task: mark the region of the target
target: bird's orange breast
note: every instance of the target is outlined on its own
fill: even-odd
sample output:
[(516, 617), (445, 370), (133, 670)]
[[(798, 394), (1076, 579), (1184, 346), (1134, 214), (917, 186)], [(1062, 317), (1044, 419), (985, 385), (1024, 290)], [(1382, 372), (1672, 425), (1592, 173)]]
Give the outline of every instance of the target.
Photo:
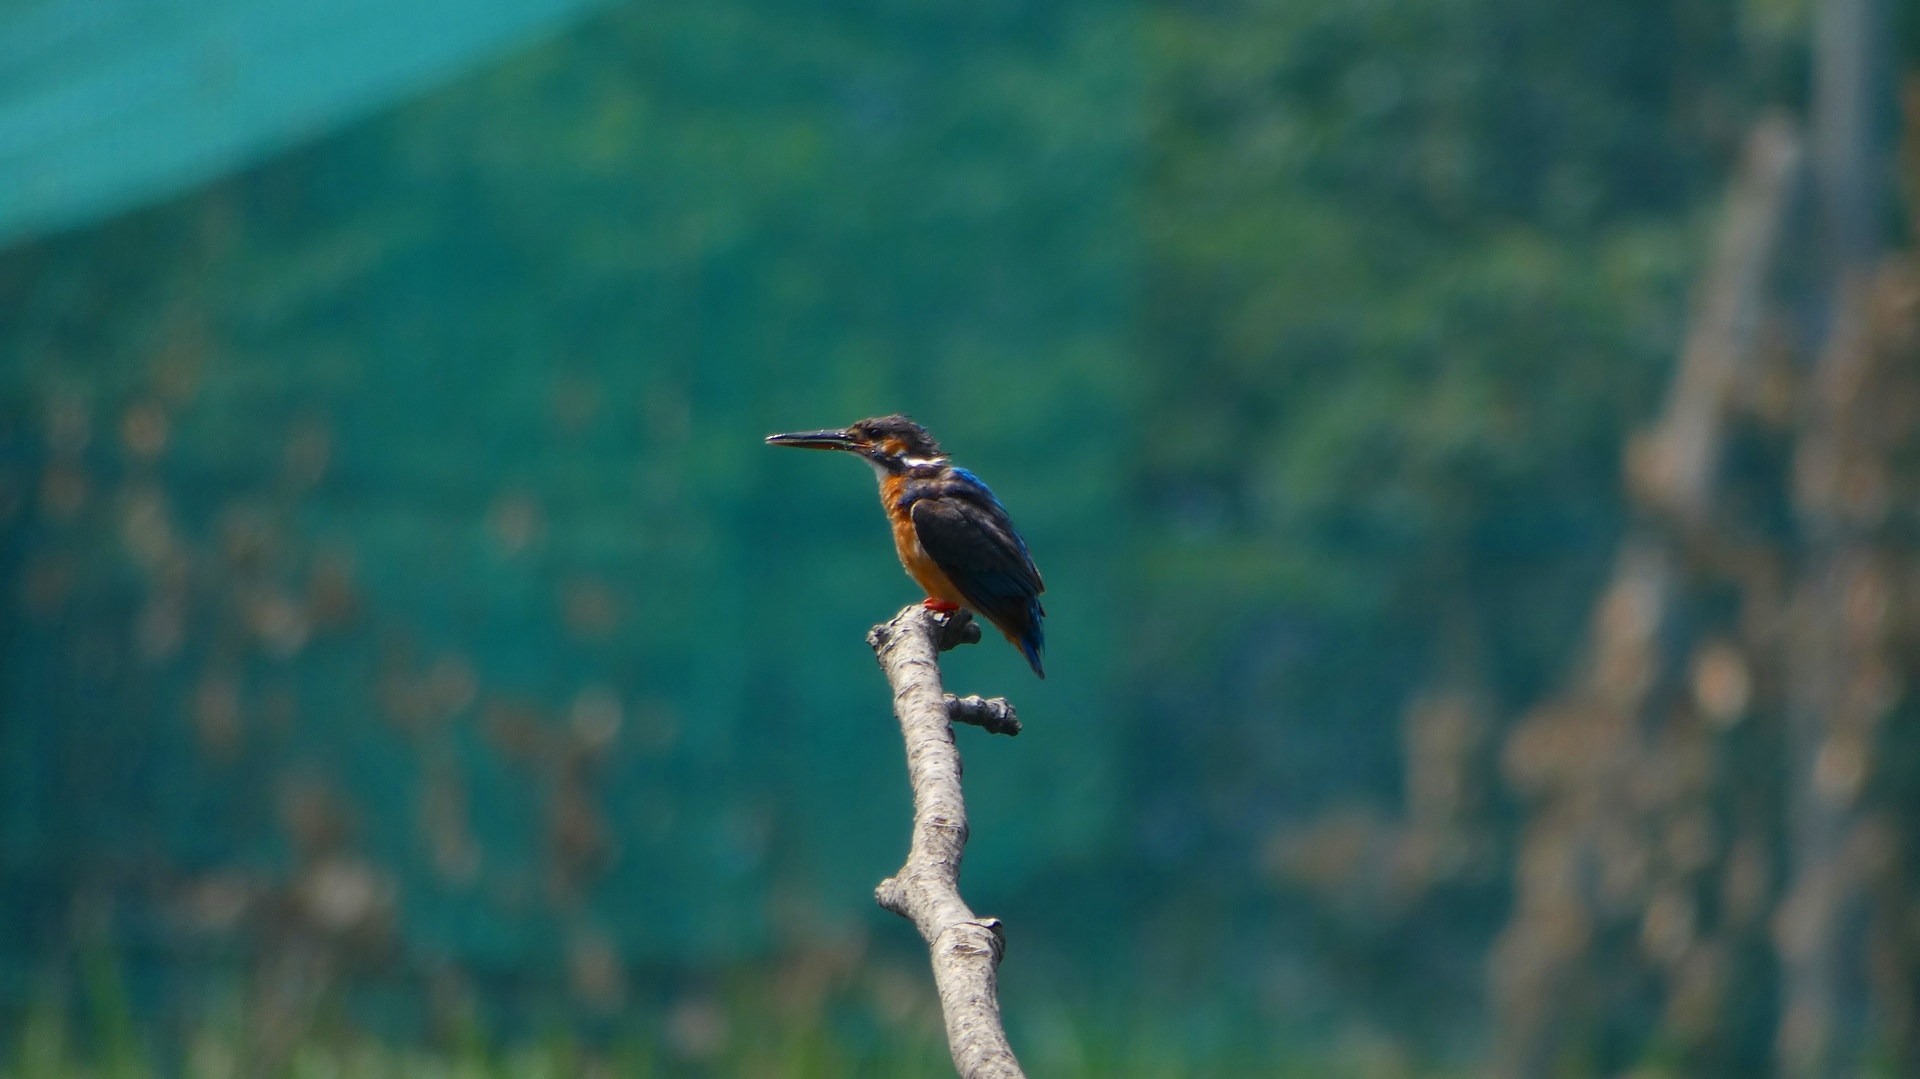
[(920, 544), (910, 513), (899, 507), (899, 497), (905, 482), (905, 476), (889, 475), (881, 481), (881, 497), (891, 524), (897, 554), (907, 573), (931, 598), (964, 607), (966, 602), (952, 582)]

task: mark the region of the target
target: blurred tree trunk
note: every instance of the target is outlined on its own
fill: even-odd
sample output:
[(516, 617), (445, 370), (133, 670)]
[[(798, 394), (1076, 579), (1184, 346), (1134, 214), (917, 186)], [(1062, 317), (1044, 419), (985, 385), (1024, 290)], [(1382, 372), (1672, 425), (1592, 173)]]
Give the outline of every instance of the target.
[(1871, 840), (1861, 806), (1877, 722), (1897, 696), (1883, 649), (1888, 593), (1886, 567), (1872, 549), (1872, 534), (1886, 514), (1886, 478), (1865, 393), (1870, 380), (1869, 301), (1880, 227), (1880, 158), (1874, 114), (1882, 99), (1879, 72), (1886, 25), (1878, 0), (1827, 0), (1820, 9), (1815, 46), (1812, 164), (1818, 274), (1812, 308), (1817, 353), (1793, 464), (1793, 494), (1804, 558), (1793, 603), (1786, 659), (1791, 882), (1776, 927), (1783, 977), (1783, 1008), (1778, 1036), (1778, 1070), (1787, 1079), (1823, 1079), (1858, 1073), (1864, 1046), (1867, 1003), (1865, 878)]
[[(1774, 118), (1755, 129), (1733, 185), (1710, 264), (1695, 299), (1693, 321), (1659, 420), (1630, 445), (1625, 468), (1637, 511), (1593, 616), (1584, 661), (1565, 692), (1524, 719), (1507, 740), (1503, 762), (1509, 782), (1530, 803), (1517, 854), (1515, 911), (1492, 956), (1496, 1075), (1509, 1079), (1550, 1075), (1572, 1044), (1575, 1026), (1600, 1024), (1649, 982), (1666, 987), (1666, 1027), (1681, 1045), (1702, 1043), (1719, 1024), (1719, 988), (1739, 963), (1741, 937), (1752, 932), (1751, 902), (1713, 903), (1708, 900), (1728, 876), (1753, 877), (1754, 841), (1721, 842), (1714, 780), (1731, 748), (1719, 736), (1751, 711), (1755, 688), (1741, 627), (1766, 625), (1766, 561), (1720, 545), (1718, 474), (1734, 413), (1756, 397), (1767, 292), (1800, 171), (1800, 144), (1789, 123)], [(1724, 627), (1701, 615), (1704, 591), (1738, 593), (1742, 618)], [(1758, 830), (1743, 821), (1730, 829), (1744, 836)]]
[[(1497, 1075), (1546, 1076), (1583, 1046), (1603, 1071), (1677, 1052), (1689, 1075), (1752, 1075), (1763, 1065), (1742, 1048), (1770, 1029), (1775, 1070), (1785, 1079), (1836, 1079), (1861, 1073), (1875, 1045), (1895, 1055), (1899, 1075), (1916, 1073), (1916, 962), (1914, 800), (1902, 793), (1918, 758), (1886, 721), (1902, 700), (1901, 672), (1914, 665), (1916, 567), (1912, 543), (1920, 399), (1920, 287), (1909, 262), (1880, 263), (1884, 157), (1877, 138), (1887, 18), (1877, 0), (1832, 0), (1819, 12), (1806, 233), (1787, 235), (1795, 173), (1790, 135), (1758, 133), (1740, 175), (1661, 419), (1629, 448), (1627, 479), (1639, 511), (1595, 616), (1585, 664), (1566, 692), (1515, 728), (1505, 755), (1510, 782), (1531, 800), (1519, 854), (1515, 913), (1494, 958)], [(1800, 295), (1774, 294), (1775, 249), (1803, 254), (1777, 260)], [(1659, 1021), (1636, 1028), (1628, 1017), (1657, 1001)]]

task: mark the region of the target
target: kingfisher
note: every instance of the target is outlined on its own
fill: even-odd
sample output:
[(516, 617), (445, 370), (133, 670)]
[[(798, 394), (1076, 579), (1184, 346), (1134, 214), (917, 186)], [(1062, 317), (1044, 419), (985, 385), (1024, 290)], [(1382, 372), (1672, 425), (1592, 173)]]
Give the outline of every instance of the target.
[(850, 452), (867, 459), (877, 476), (881, 501), (890, 521), (897, 554), (908, 575), (927, 593), (926, 608), (950, 613), (964, 607), (990, 621), (1025, 657), (1038, 677), (1043, 678), (1042, 578), (1006, 510), (984, 482), (968, 470), (953, 465), (929, 431), (902, 414), (861, 420), (844, 429), (770, 435), (764, 440), (771, 445)]

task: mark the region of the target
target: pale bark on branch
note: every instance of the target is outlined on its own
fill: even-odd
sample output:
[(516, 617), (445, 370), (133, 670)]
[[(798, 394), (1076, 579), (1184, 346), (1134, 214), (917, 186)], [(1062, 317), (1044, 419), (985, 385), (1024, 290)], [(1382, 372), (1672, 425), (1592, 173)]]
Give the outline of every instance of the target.
[(961, 781), (962, 764), (952, 734), (953, 721), (973, 724), (995, 733), (1018, 734), (1021, 725), (1004, 699), (958, 698), (943, 691), (937, 653), (980, 639), (980, 630), (964, 610), (947, 617), (915, 604), (871, 631), (868, 640), (893, 690), (895, 713), (903, 732), (915, 811), (910, 852), (903, 869), (877, 886), (878, 904), (912, 921), (930, 948), (932, 968), (945, 1019), (951, 1053), (960, 1079), (1025, 1079), (1004, 1035), (997, 996), (997, 968), (1005, 948), (999, 919), (977, 917), (958, 892), (958, 874), (969, 831)]

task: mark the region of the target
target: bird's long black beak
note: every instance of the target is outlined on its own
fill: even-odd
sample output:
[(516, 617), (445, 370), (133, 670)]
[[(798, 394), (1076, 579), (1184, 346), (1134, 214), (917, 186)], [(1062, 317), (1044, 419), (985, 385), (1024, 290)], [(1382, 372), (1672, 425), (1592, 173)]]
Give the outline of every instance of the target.
[(777, 434), (767, 436), (765, 442), (772, 445), (812, 449), (843, 450), (851, 451), (860, 448), (861, 443), (844, 430), (825, 430), (821, 431)]

